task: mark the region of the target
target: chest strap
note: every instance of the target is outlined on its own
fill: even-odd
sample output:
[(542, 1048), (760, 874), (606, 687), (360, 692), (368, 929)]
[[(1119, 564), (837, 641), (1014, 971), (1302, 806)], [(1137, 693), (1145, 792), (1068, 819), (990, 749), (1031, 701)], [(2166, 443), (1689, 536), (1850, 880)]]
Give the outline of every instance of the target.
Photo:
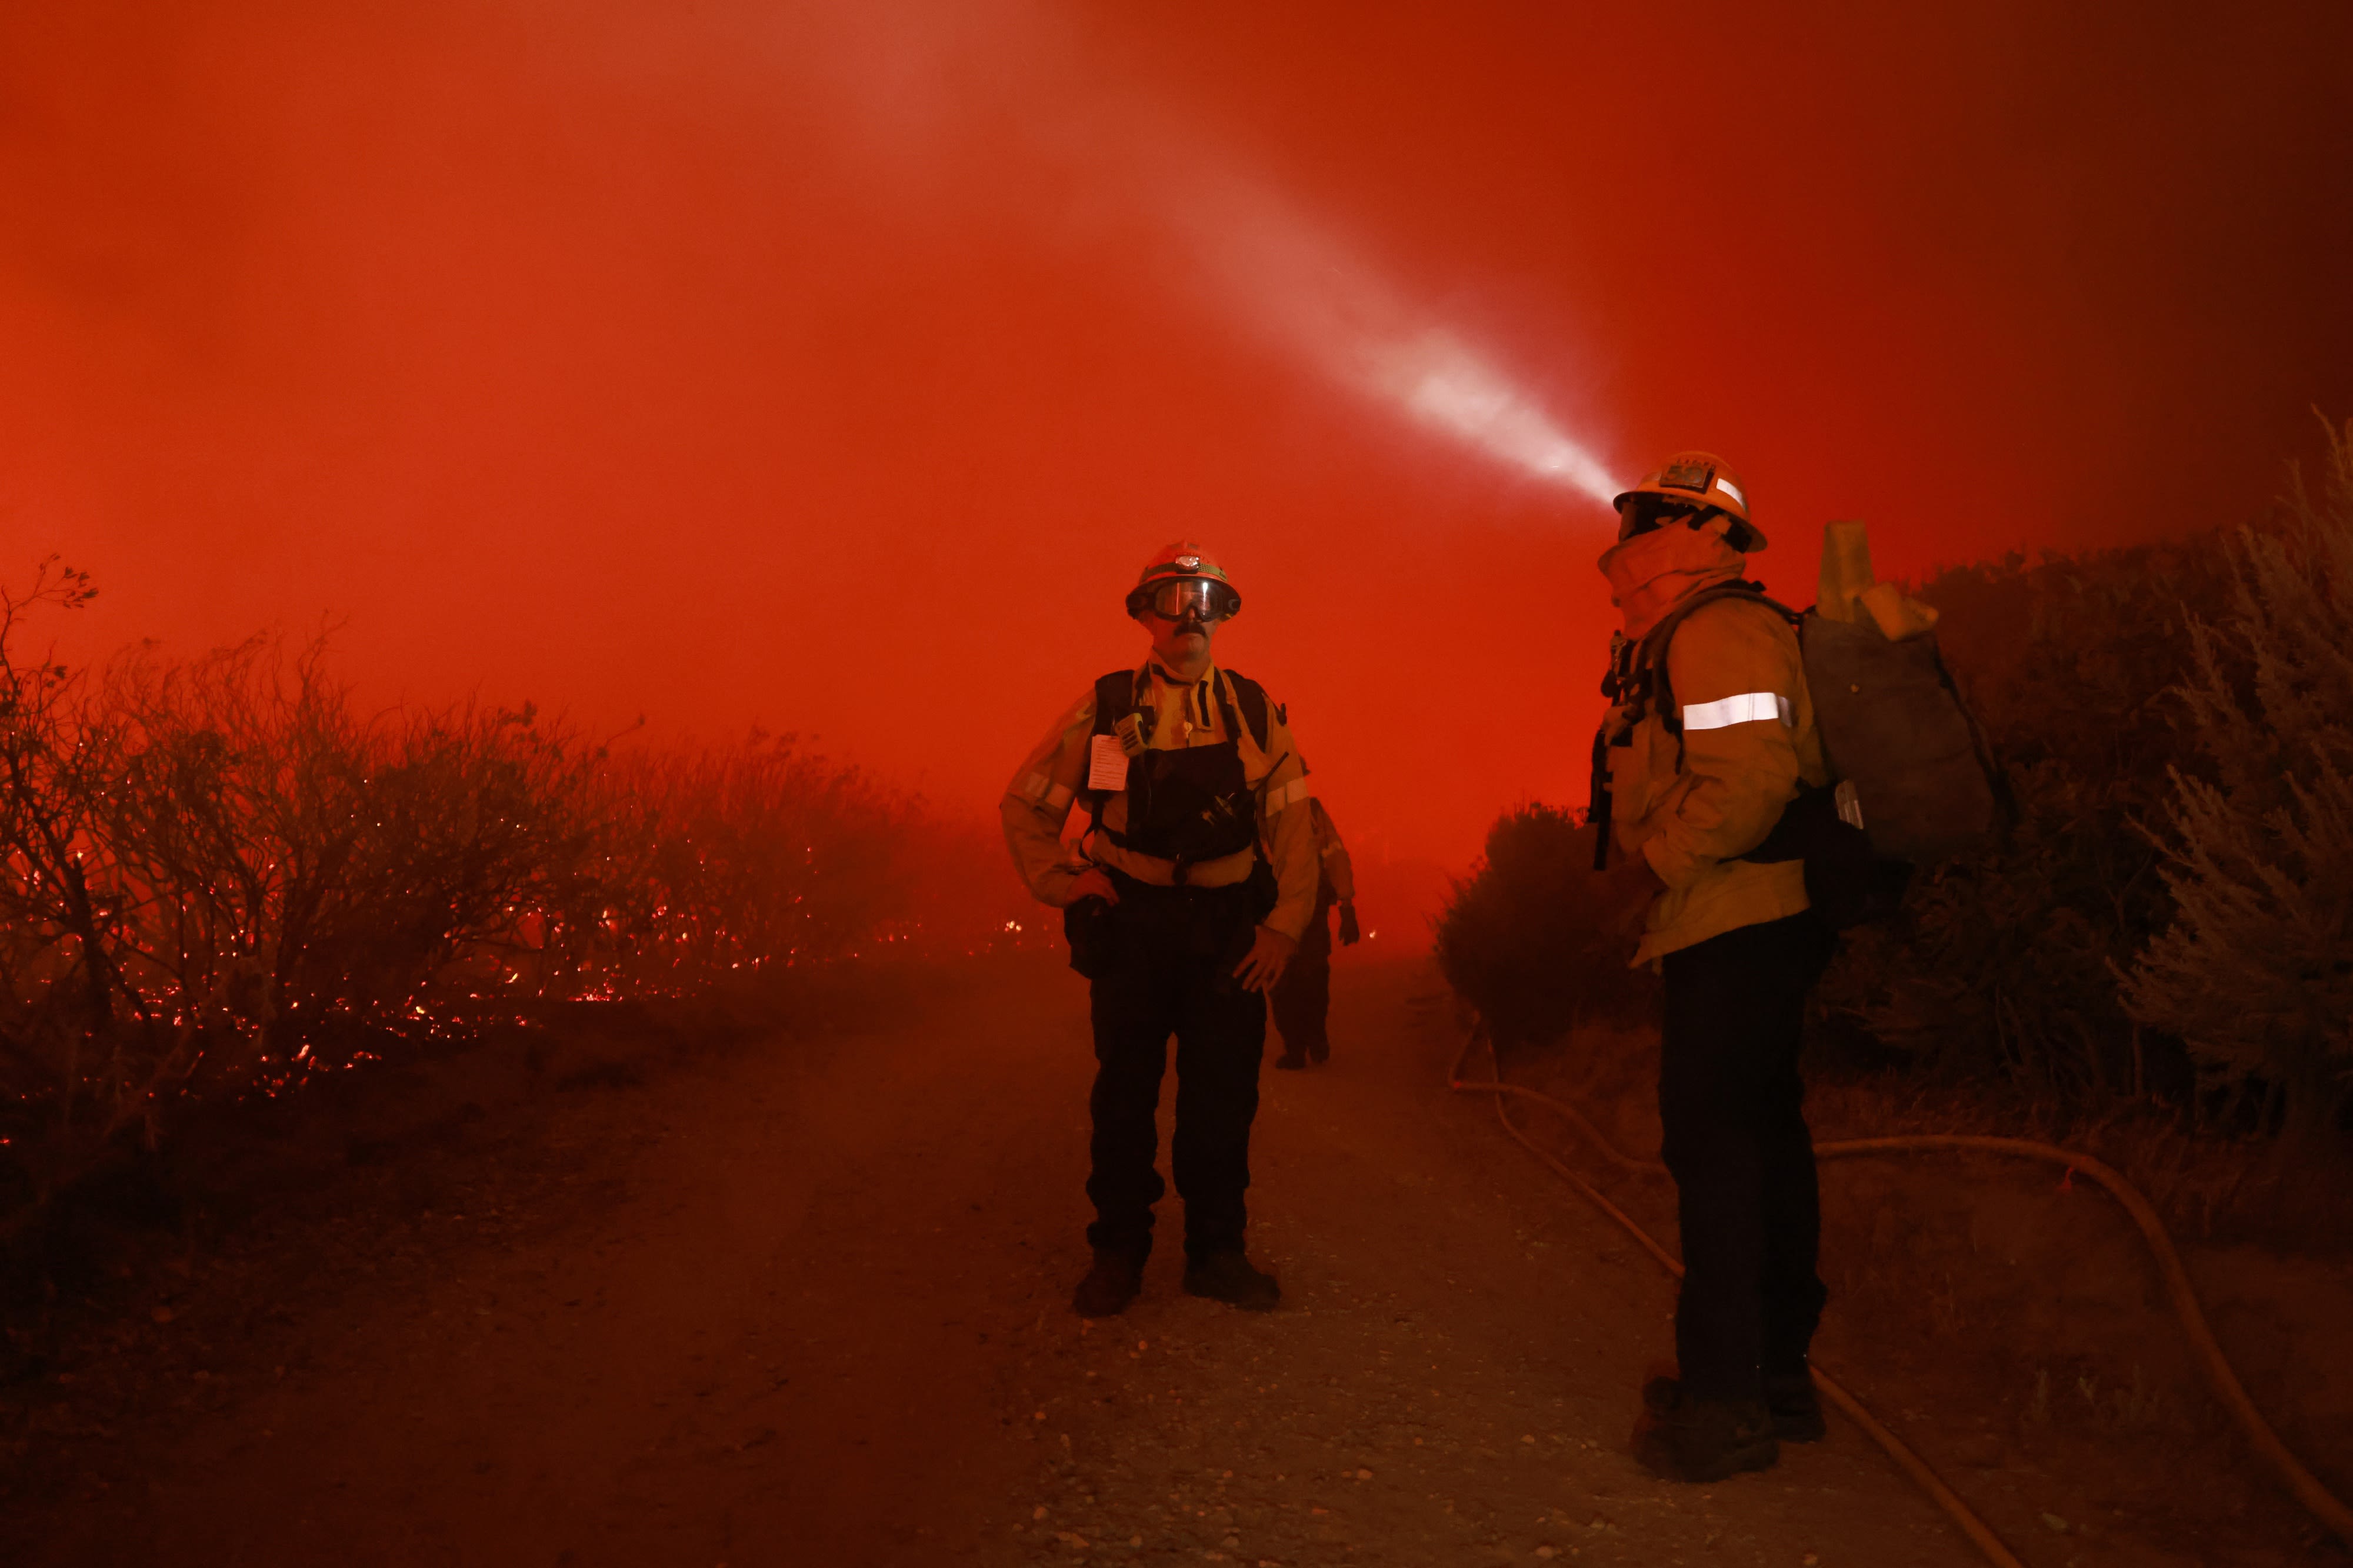
[[(1261, 685), (1237, 672), (1223, 669), (1212, 677), (1222, 723), (1229, 737), (1239, 738), (1244, 722), (1261, 753), (1266, 751), (1271, 733), (1270, 710), (1278, 713)], [(1149, 744), (1157, 712), (1151, 705), (1139, 705), (1139, 678), (1149, 679), (1148, 672), (1124, 668), (1101, 676), (1094, 684), (1094, 703), (1090, 736), (1114, 735), (1119, 720), (1133, 711), (1138, 715), (1143, 739)], [(1103, 817), (1112, 793), (1083, 788), (1078, 792), (1090, 814), (1087, 838), (1103, 832)], [(1233, 694), (1232, 701), (1227, 696), (1229, 682)]]

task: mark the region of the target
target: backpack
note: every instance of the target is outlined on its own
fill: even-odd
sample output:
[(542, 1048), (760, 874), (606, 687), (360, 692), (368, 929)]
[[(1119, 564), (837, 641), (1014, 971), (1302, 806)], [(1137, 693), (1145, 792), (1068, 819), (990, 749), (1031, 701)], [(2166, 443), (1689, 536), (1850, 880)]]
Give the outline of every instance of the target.
[[(1667, 658), (1674, 631), (1695, 611), (1724, 599), (1746, 599), (1772, 609), (1789, 623), (1799, 638), (1802, 665), (1832, 787), (1801, 790), (1765, 841), (1740, 858), (1766, 862), (1806, 860), (1810, 896), (1835, 927), (1888, 913), (1913, 868), (1938, 863), (1989, 840), (2000, 821), (2015, 816), (2003, 778), (1938, 652), (1933, 631), (1892, 643), (1870, 618), (1837, 622), (1812, 610), (1798, 613), (1768, 597), (1758, 584), (1740, 582), (1694, 594), (1628, 649), (1603, 686), (1604, 696), (1633, 707), (1638, 720), (1652, 709), (1681, 744), (1681, 714), (1671, 688)], [(1600, 826), (1596, 865), (1606, 856), (1608, 824), (1606, 753), (1597, 735), (1595, 820)]]

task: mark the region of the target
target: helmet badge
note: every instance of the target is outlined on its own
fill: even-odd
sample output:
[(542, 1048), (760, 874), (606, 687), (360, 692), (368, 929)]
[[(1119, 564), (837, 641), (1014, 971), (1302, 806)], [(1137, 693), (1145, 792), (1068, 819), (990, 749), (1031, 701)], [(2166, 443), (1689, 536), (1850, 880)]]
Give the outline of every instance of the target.
[(1197, 571), (1200, 564), (1200, 558), (1197, 555), (1187, 554), (1175, 557), (1174, 564), (1187, 572)]
[(1703, 492), (1707, 489), (1714, 476), (1714, 465), (1708, 461), (1682, 458), (1669, 463), (1660, 474), (1658, 482), (1666, 486)]

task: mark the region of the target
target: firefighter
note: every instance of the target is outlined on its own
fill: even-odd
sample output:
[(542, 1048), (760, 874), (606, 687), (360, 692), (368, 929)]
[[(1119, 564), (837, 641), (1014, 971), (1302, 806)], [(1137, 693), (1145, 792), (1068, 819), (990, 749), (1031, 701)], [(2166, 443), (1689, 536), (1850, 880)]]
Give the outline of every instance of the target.
[(1330, 1047), (1327, 1030), (1332, 941), (1330, 914), (1335, 904), (1339, 911), (1339, 942), (1350, 946), (1360, 939), (1351, 859), (1322, 799), (1309, 800), (1320, 869), (1316, 901), (1300, 947), (1271, 996), (1272, 1016), (1285, 1046), (1275, 1066), (1294, 1070), (1329, 1060)]
[(1623, 618), (1604, 691), (1613, 701), (1596, 742), (1596, 811), (1612, 862), (1604, 889), (1640, 939), (1635, 962), (1657, 967), (1663, 988), (1660, 1096), (1664, 1160), (1676, 1184), (1685, 1271), (1674, 1321), (1678, 1374), (1649, 1384), (1636, 1440), (1638, 1458), (1663, 1477), (1704, 1482), (1775, 1463), (1779, 1441), (1811, 1441), (1824, 1435), (1807, 1357), (1826, 1295), (1816, 1270), (1820, 1225), (1816, 1169), (1798, 1061), (1806, 997), (1828, 959), (1833, 938), (1810, 908), (1803, 863), (1778, 847), (1785, 808), (1830, 782), (1795, 635), (1783, 612), (1744, 580), (1748, 554), (1766, 547), (1737, 475), (1710, 453), (1680, 453), (1618, 500), (1619, 542), (1599, 561)]
[[(1163, 1182), (1155, 1167), (1155, 1112), (1170, 1037), (1175, 1037), (1177, 1088), (1170, 1165), (1185, 1212), (1185, 1290), (1252, 1310), (1272, 1310), (1281, 1297), (1277, 1279), (1250, 1264), (1245, 1250), (1249, 1134), (1257, 1107), (1268, 998), (1297, 950), (1316, 901), (1318, 871), (1307, 775), (1282, 710), (1257, 683), (1212, 662), (1212, 640), (1241, 600), (1217, 561), (1196, 544), (1174, 544), (1147, 562), (1125, 605), (1151, 642), (1142, 665), (1107, 674), (1072, 705), (1018, 768), (1000, 808), (1015, 864), (1037, 898), (1064, 910), (1073, 966), (1089, 978), (1096, 1074), (1091, 1096), (1092, 1267), (1074, 1292), (1073, 1309), (1089, 1318), (1120, 1313), (1138, 1293)], [(1062, 831), (1074, 804), (1085, 807), (1089, 823), (1074, 847), (1065, 847)]]

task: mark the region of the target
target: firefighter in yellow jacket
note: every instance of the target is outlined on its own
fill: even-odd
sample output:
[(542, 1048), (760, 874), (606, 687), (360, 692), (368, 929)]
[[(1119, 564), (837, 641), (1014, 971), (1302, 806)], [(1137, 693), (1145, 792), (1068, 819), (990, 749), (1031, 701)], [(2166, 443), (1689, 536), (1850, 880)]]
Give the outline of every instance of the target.
[(1775, 1463), (1778, 1442), (1820, 1438), (1823, 1426), (1808, 1371), (1808, 1351), (1826, 1295), (1816, 1270), (1820, 1222), (1815, 1165), (1798, 1064), (1805, 999), (1831, 951), (1831, 930), (1810, 910), (1804, 864), (1790, 845), (1797, 802), (1827, 803), (1829, 779), (1795, 633), (1785, 615), (1745, 578), (1747, 553), (1765, 547), (1739, 479), (1712, 454), (1681, 453), (1619, 500), (1620, 542), (1599, 560), (1624, 618), (1604, 692), (1614, 701), (1596, 742), (1596, 810), (1614, 867), (1608, 879), (1641, 936), (1636, 963), (1654, 962), (1664, 982), (1660, 1099), (1665, 1161), (1677, 1184), (1685, 1271), (1674, 1324), (1679, 1373), (1646, 1387), (1637, 1456), (1658, 1474), (1706, 1481)]
[[(1072, 1300), (1082, 1316), (1115, 1315), (1138, 1293), (1163, 1183), (1155, 1168), (1155, 1112), (1170, 1037), (1175, 1037), (1177, 1090), (1170, 1168), (1186, 1212), (1186, 1291), (1261, 1311), (1278, 1303), (1278, 1281), (1249, 1262), (1244, 1250), (1249, 1144), (1266, 1031), (1266, 994), (1282, 977), (1316, 905), (1318, 869), (1306, 773), (1281, 708), (1253, 681), (1213, 663), (1210, 644), (1241, 601), (1219, 563), (1197, 545), (1174, 544), (1146, 563), (1126, 605), (1152, 643), (1142, 665), (1105, 675), (1065, 713), (1018, 768), (1000, 807), (1015, 864), (1038, 899), (1064, 910), (1073, 966), (1092, 981), (1091, 1015), (1098, 1068), (1090, 1100), (1093, 1263)], [(1090, 819), (1074, 848), (1062, 832), (1074, 805)]]
[(1285, 1047), (1276, 1062), (1279, 1068), (1296, 1070), (1329, 1060), (1328, 1016), (1332, 948), (1331, 910), (1339, 909), (1339, 944), (1351, 946), (1360, 939), (1352, 861), (1323, 800), (1312, 798), (1308, 805), (1320, 866), (1317, 898), (1300, 946), (1271, 994), (1270, 1006)]

